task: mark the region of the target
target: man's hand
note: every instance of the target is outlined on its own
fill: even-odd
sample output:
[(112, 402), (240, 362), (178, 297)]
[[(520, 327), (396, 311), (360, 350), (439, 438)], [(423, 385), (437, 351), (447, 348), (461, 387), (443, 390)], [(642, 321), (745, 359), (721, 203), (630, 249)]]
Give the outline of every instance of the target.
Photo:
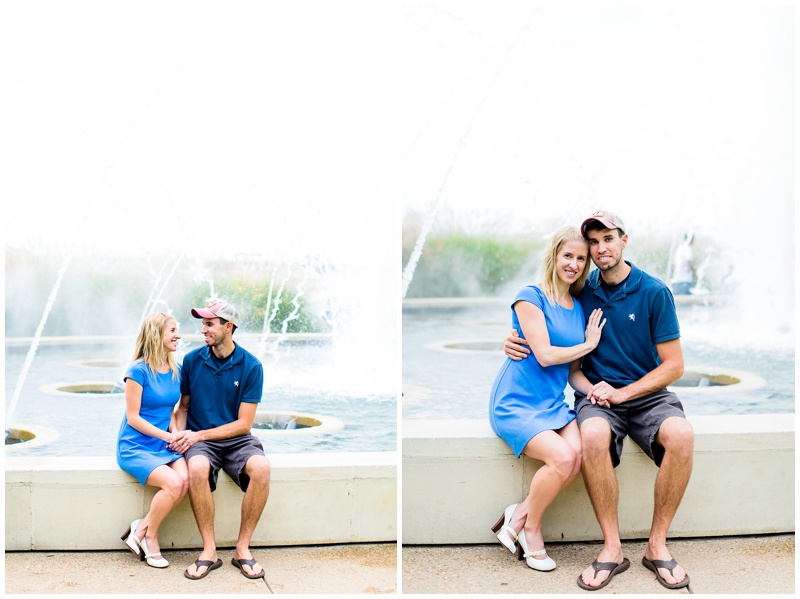
[(531, 352), (527, 340), (520, 337), (515, 329), (512, 329), (510, 333), (506, 338), (504, 344), (504, 352), (511, 360), (519, 361), (527, 357)]
[(174, 434), (173, 440), (168, 445), (168, 447), (171, 451), (183, 454), (194, 444), (201, 440), (199, 437), (199, 433), (195, 431), (184, 430)]
[(587, 397), (593, 404), (608, 408), (612, 405), (618, 405), (622, 403), (626, 400), (620, 390), (613, 387), (605, 381), (601, 381), (593, 386), (587, 395)]

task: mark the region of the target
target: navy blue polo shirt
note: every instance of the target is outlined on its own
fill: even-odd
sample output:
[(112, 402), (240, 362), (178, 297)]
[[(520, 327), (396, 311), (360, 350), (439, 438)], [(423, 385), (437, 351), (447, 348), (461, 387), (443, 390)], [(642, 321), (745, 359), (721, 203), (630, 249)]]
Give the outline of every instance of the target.
[(582, 370), (592, 385), (604, 380), (614, 387), (619, 388), (637, 381), (660, 365), (656, 344), (681, 337), (673, 296), (669, 289), (663, 282), (639, 269), (632, 263), (625, 261), (632, 269), (626, 280), (613, 287), (601, 285), (599, 269), (595, 269), (588, 277), (586, 284), (577, 297), (582, 303), (587, 320), (594, 309), (601, 308), (607, 321), (603, 329), (601, 339), (597, 348), (582, 359)]
[(235, 344), (235, 348), (229, 359), (220, 365), (212, 358), (210, 346), (199, 347), (184, 356), (180, 389), (182, 395), (190, 395), (187, 426), (190, 431), (206, 430), (234, 422), (238, 416), (240, 403), (260, 403), (263, 389), (263, 367), (259, 360), (246, 350)]

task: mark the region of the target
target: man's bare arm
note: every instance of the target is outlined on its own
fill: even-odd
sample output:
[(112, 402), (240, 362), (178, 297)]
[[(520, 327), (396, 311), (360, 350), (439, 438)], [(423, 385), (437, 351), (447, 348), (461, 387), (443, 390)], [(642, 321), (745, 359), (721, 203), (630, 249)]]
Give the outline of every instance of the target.
[(615, 389), (609, 384), (604, 381), (595, 384), (587, 397), (599, 401), (605, 401), (617, 405), (639, 398), (664, 388), (678, 380), (684, 373), (684, 363), (681, 344), (679, 338), (657, 344), (656, 348), (661, 362), (659, 366), (638, 380), (620, 389)]

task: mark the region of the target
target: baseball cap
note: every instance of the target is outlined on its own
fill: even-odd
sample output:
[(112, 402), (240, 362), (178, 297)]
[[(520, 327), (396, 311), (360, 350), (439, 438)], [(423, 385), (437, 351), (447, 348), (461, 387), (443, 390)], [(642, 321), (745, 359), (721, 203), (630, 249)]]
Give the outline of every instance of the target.
[(214, 318), (221, 318), (226, 320), (238, 327), (240, 318), (237, 309), (231, 304), (222, 300), (218, 300), (202, 308), (193, 308), (191, 311), (192, 316), (199, 319), (205, 318), (209, 319)]
[(625, 225), (619, 216), (609, 211), (600, 210), (593, 213), (590, 217), (583, 221), (581, 228), (581, 232), (585, 237), (587, 225), (593, 221), (597, 221), (604, 225), (607, 229), (619, 229), (621, 235), (625, 234)]

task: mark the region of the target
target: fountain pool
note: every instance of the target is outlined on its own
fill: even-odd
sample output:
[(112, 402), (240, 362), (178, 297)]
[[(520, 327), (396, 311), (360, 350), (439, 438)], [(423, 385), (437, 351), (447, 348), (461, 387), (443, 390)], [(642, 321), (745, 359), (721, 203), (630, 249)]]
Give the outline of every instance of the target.
[[(132, 350), (132, 339), (44, 338), (30, 369), (23, 394), (10, 425), (35, 431), (40, 427), (54, 440), (43, 443), (26, 442), (7, 446), (7, 452), (17, 456), (114, 456), (116, 438), (125, 407), (124, 394), (109, 392), (59, 392), (56, 387), (91, 388), (91, 383), (100, 383), (106, 387), (121, 380)], [(259, 413), (308, 413), (325, 415), (341, 421), (345, 428), (320, 434), (288, 434), (284, 431), (257, 432), (267, 453), (332, 452), (373, 452), (396, 451), (396, 397), (391, 394), (361, 389), (356, 385), (330, 384), (335, 378), (330, 371), (337, 368), (330, 360), (332, 342), (322, 339), (309, 341), (283, 341), (278, 352), (263, 356), (265, 386)], [(28, 349), (28, 344), (6, 340), (6, 403), (11, 396)], [(255, 337), (240, 336), (236, 341), (252, 352), (256, 349)], [(200, 342), (196, 339), (179, 348), (179, 359)]]
[[(442, 302), (436, 307), (418, 307), (422, 304), (406, 300), (403, 311), (403, 419), (487, 419), (488, 399), (493, 381), (505, 358), (501, 344), (510, 327), (509, 309), (505, 299)], [(719, 323), (710, 322), (707, 315), (717, 307), (702, 305), (679, 305), (678, 313), (682, 329), (682, 344), (686, 372), (718, 369), (743, 371), (752, 384), (723, 387), (674, 386), (673, 390), (678, 394), (688, 415), (775, 413), (794, 414), (794, 340), (771, 344), (732, 343)], [(569, 389), (565, 397), (571, 405), (573, 398)]]

